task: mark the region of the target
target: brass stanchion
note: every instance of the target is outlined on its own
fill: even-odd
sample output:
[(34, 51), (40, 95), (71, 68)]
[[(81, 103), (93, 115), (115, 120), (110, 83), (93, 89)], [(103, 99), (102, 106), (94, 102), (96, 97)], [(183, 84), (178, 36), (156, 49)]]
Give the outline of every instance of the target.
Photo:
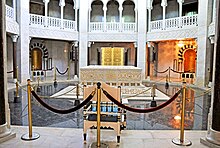
[(101, 137), (100, 134), (101, 118), (100, 120), (101, 114), (100, 116), (101, 112), (101, 84), (99, 81), (97, 84), (97, 142), (92, 144), (91, 147), (92, 148), (100, 147), (102, 148), (106, 148), (109, 146), (105, 145), (107, 144), (101, 143), (100, 138)]
[(76, 89), (76, 99), (74, 105), (76, 106), (80, 104), (79, 95), (79, 84), (77, 82)]
[(28, 117), (29, 129), (29, 133), (22, 135), (21, 139), (24, 140), (34, 140), (39, 138), (41, 136), (37, 133), (33, 133), (32, 130), (32, 115), (31, 100), (31, 90), (30, 79), (28, 79), (27, 82), (29, 84), (27, 84), (28, 100)]
[(184, 78), (183, 82), (182, 91), (182, 108), (181, 119), (180, 134), (180, 138), (174, 138), (172, 141), (174, 144), (184, 146), (189, 146), (193, 143), (191, 141), (184, 138), (184, 128), (185, 116), (185, 112), (186, 96), (186, 82)]
[(19, 94), (18, 90), (19, 92), (18, 86), (19, 88), (18, 83), (18, 65), (16, 68), (16, 84), (15, 82), (16, 86), (16, 89), (14, 98), (14, 102), (17, 102), (17, 99), (19, 98)]
[(170, 83), (171, 82), (170, 79), (170, 74), (171, 76), (170, 71), (171, 70), (169, 66), (169, 73), (168, 78)]
[(151, 89), (151, 94), (152, 98), (151, 102), (150, 107), (156, 107), (157, 105), (156, 101), (154, 100), (156, 92), (156, 85), (154, 83)]

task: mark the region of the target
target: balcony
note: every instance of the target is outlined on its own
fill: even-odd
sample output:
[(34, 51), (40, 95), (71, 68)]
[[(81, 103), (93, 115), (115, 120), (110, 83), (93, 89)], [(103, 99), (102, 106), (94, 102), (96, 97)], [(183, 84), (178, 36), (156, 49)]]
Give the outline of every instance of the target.
[(31, 14), (30, 15), (30, 20), (29, 25), (35, 27), (39, 28), (43, 28), (47, 27), (48, 29), (52, 29), (52, 30), (56, 29), (58, 30), (63, 29), (61, 30), (76, 31), (77, 29), (76, 22), (74, 21), (63, 19), (51, 17), (46, 17), (41, 15)]
[(136, 32), (136, 23), (127, 23), (111, 22), (105, 22), (107, 23), (101, 22), (90, 22), (89, 29), (90, 32), (117, 32), (115, 33), (120, 32), (127, 32), (125, 33), (132, 32), (130, 33), (135, 32)]
[(15, 13), (14, 8), (10, 7), (11, 6), (6, 5), (6, 31), (13, 34), (19, 34), (19, 26), (17, 22), (16, 21)]
[(194, 15), (190, 16), (186, 16), (174, 18), (166, 19), (165, 20), (151, 21), (150, 24), (149, 32), (154, 32), (164, 30), (174, 30), (180, 28), (189, 28), (193, 27), (198, 26), (198, 24), (197, 19), (198, 15)]

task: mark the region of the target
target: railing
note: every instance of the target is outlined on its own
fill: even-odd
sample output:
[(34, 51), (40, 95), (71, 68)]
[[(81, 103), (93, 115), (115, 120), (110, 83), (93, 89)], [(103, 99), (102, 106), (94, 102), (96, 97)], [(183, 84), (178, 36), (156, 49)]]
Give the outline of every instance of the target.
[(164, 27), (163, 24), (163, 20), (153, 21), (151, 21), (150, 26), (150, 31), (167, 30), (169, 30), (177, 28), (182, 28), (187, 27), (196, 26), (198, 25), (197, 16), (199, 15), (195, 14), (197, 15), (187, 16), (173, 18), (167, 19), (165, 19)]
[[(63, 19), (63, 21), (59, 18), (49, 17), (41, 16), (43, 15), (30, 14), (30, 20), (29, 24), (32, 25), (40, 27), (43, 27), (41, 26), (51, 28), (65, 29), (76, 30), (76, 22), (74, 21)], [(63, 26), (62, 24), (63, 22)]]
[(136, 23), (122, 23), (122, 31), (135, 32), (136, 30)]
[(106, 31), (119, 31), (120, 29), (120, 23), (114, 22), (106, 22)]
[(44, 26), (45, 24), (45, 17), (40, 15), (38, 15), (30, 14), (30, 23), (28, 24), (33, 25)]
[(10, 19), (14, 19), (14, 9), (11, 7), (7, 5), (6, 6), (6, 17)]
[(103, 32), (107, 31), (108, 32), (120, 32), (118, 31), (125, 32), (135, 32), (136, 30), (136, 23), (127, 23), (111, 22), (106, 22), (106, 25), (104, 25), (104, 22), (90, 22), (90, 32)]
[(90, 22), (90, 31), (99, 31), (97, 32), (101, 31), (104, 31), (104, 23), (102, 22)]

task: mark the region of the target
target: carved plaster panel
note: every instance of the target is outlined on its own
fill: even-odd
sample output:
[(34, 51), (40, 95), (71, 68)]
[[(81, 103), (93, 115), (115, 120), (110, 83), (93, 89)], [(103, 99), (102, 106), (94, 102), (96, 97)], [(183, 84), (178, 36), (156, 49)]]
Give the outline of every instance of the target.
[(69, 40), (73, 41), (74, 40), (78, 40), (78, 32), (69, 31), (63, 30), (55, 30), (44, 28), (40, 28), (30, 27), (29, 30), (29, 34), (31, 37), (44, 38), (54, 39), (65, 40)]
[(15, 21), (6, 19), (6, 32), (14, 34), (19, 34), (19, 26), (17, 22)]
[(112, 41), (110, 42), (114, 41), (127, 42), (132, 42), (137, 41), (137, 33), (89, 33), (89, 41)]
[(147, 33), (147, 41), (152, 41), (165, 40), (169, 40), (183, 38), (196, 38), (198, 35), (198, 28), (196, 27), (194, 28), (187, 29), (183, 29), (168, 31), (152, 32)]
[(212, 22), (209, 27), (208, 30), (208, 36), (216, 35), (215, 34), (215, 24), (216, 23)]

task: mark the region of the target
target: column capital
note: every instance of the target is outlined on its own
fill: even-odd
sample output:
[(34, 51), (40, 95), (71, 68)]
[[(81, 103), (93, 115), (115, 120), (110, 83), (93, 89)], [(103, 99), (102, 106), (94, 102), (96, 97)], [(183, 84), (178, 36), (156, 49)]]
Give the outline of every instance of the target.
[(162, 0), (161, 5), (162, 7), (166, 7), (167, 5), (167, 0)]
[(213, 44), (215, 43), (215, 36), (211, 36), (209, 37), (211, 44)]
[(91, 47), (92, 42), (89, 41), (87, 45), (89, 47)]
[(43, 0), (44, 3), (49, 3), (50, 0)]
[(75, 47), (78, 47), (78, 41), (76, 41), (73, 43)]
[(177, 0), (179, 4), (185, 3), (184, 2), (184, 0)]
[(17, 42), (18, 37), (20, 36), (17, 35), (11, 35), (11, 36), (13, 42)]
[(137, 47), (137, 42), (135, 42), (133, 43), (135, 48)]
[(60, 0), (59, 5), (60, 7), (64, 7), (65, 5), (65, 0)]

